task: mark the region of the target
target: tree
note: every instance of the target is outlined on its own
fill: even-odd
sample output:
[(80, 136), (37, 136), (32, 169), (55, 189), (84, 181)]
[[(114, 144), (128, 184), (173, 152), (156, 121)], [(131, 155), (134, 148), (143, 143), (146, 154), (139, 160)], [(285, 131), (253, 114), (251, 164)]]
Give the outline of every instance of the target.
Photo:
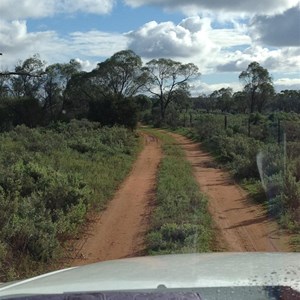
[(99, 63), (95, 69), (90, 72), (81, 72), (75, 73), (69, 81), (65, 92), (64, 111), (66, 111), (66, 118), (80, 118), (87, 117), (104, 125), (110, 125), (117, 124), (124, 125), (131, 128), (135, 128), (137, 121), (137, 107), (135, 103), (134, 97), (144, 85), (146, 78), (145, 73), (142, 69), (142, 62), (140, 57), (130, 50), (125, 50), (116, 53), (111, 57), (103, 62)]
[(269, 99), (273, 95), (274, 91), (271, 75), (270, 77), (268, 70), (264, 68), (257, 62), (253, 62), (249, 64), (248, 68), (239, 75), (239, 79), (244, 83), (244, 90), (249, 96), (249, 110), (251, 114), (257, 109), (260, 113), (266, 105)]
[(238, 91), (234, 93), (232, 97), (233, 101), (233, 105), (234, 109), (236, 112), (245, 114), (247, 110), (248, 106), (248, 99), (247, 101), (248, 96), (246, 92), (244, 91)]
[(95, 101), (101, 96), (97, 91), (97, 86), (91, 84), (89, 77), (89, 73), (82, 71), (74, 74), (68, 82), (65, 90), (63, 94), (63, 105), (62, 110), (66, 119), (81, 118), (86, 118), (88, 113), (89, 107), (90, 102)]
[(131, 50), (124, 50), (114, 54), (113, 56), (103, 62), (99, 63), (96, 69), (89, 73), (89, 79), (91, 84), (97, 86), (98, 92), (104, 96), (112, 96), (116, 97), (120, 99), (133, 96), (137, 94), (140, 89), (145, 85), (146, 79), (145, 72), (142, 71), (142, 61), (140, 57)]
[(41, 60), (38, 54), (35, 55), (27, 59), (23, 62), (20, 62), (15, 68), (15, 72), (10, 72), (11, 77), (11, 81), (12, 91), (13, 95), (19, 98), (23, 97), (39, 99), (43, 96), (43, 92), (42, 86), (45, 81), (45, 77), (43, 76), (45, 73), (44, 69), (45, 67), (45, 62)]
[(232, 92), (233, 92), (232, 88), (228, 88), (222, 88), (218, 90), (215, 90), (210, 96), (210, 97), (215, 104), (215, 107), (223, 112), (230, 112), (231, 109), (232, 111)]
[(45, 93), (45, 97), (43, 105), (44, 110), (50, 115), (50, 119), (52, 120), (60, 114), (62, 110), (63, 104), (64, 93), (68, 83), (73, 75), (77, 74), (81, 71), (81, 67), (80, 63), (73, 59), (68, 63), (63, 63), (65, 64), (58, 63), (50, 65), (46, 68), (46, 78), (44, 86)]
[(161, 58), (149, 61), (144, 69), (147, 73), (148, 80), (146, 85), (148, 93), (149, 92), (158, 98), (160, 109), (160, 121), (163, 122), (165, 118), (166, 111), (170, 103), (174, 101), (176, 98), (178, 90), (188, 90), (189, 88), (188, 81), (193, 78), (199, 75), (199, 71), (197, 66), (191, 63), (185, 64), (168, 59)]
[(214, 100), (213, 98), (205, 94), (201, 94), (203, 95), (199, 95), (198, 98), (195, 99), (194, 103), (194, 107), (196, 110), (201, 109), (199, 110), (204, 110), (208, 113), (209, 113), (215, 109), (215, 105)]
[(0, 76), (0, 99), (1, 99), (5, 98), (9, 96), (9, 87), (8, 83), (9, 77), (8, 75), (4, 76)]
[[(191, 109), (193, 104), (193, 103), (191, 100), (191, 95), (189, 91), (187, 90), (178, 89), (174, 94), (174, 101), (175, 106), (180, 112), (180, 114), (183, 114), (183, 122), (185, 127), (187, 126), (188, 114), (189, 109)], [(192, 121), (190, 116), (190, 118), (190, 124)]]
[(279, 93), (276, 96), (275, 100), (273, 104), (273, 110), (276, 110), (288, 112), (292, 112), (300, 113), (300, 90), (284, 90)]

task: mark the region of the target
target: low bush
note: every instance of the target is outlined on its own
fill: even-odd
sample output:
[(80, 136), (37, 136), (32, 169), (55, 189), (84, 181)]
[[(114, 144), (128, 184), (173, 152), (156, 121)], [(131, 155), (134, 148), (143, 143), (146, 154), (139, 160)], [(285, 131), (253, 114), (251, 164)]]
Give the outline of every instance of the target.
[(0, 135), (0, 281), (34, 275), (38, 272), (44, 272), (50, 260), (53, 263), (61, 255), (65, 241), (76, 235), (80, 226), (85, 220), (86, 212), (90, 209), (101, 209), (111, 197), (119, 184), (127, 174), (139, 148), (136, 134), (122, 127), (101, 127), (98, 123), (83, 121), (73, 121), (68, 124), (60, 123), (53, 124), (46, 128), (31, 129), (23, 125)]
[[(245, 185), (252, 196), (259, 202), (264, 204), (269, 214), (273, 217), (277, 218), (279, 222), (283, 227), (295, 232), (300, 229), (300, 161), (299, 156), (300, 150), (299, 146), (300, 118), (298, 114), (277, 112), (269, 115), (256, 114), (246, 115), (228, 116), (227, 130), (224, 121), (225, 116), (209, 114), (199, 114), (197, 117), (198, 121), (194, 128), (187, 130), (181, 130), (186, 134), (201, 142), (216, 158), (218, 162), (229, 169), (237, 180), (246, 182)], [(250, 185), (249, 182), (255, 182)]]

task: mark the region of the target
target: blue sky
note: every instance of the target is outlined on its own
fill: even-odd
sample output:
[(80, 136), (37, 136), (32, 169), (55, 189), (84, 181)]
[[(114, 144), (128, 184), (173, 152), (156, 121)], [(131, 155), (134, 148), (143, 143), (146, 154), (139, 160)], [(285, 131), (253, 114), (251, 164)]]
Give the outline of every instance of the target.
[(73, 58), (77, 59), (85, 70), (90, 70), (99, 62), (121, 50), (130, 48), (143, 58), (144, 63), (153, 58), (166, 57), (183, 62), (193, 62), (198, 66), (202, 74), (199, 80), (193, 84), (193, 94), (209, 93), (217, 89), (230, 86), (235, 90), (241, 89), (238, 79), (239, 73), (247, 67), (250, 62), (257, 61), (272, 74), (276, 89), (300, 89), (300, 15), (299, 0), (187, 0), (183, 1), (177, 0), (0, 0), (0, 52), (4, 52), (0, 60), (0, 69), (13, 69), (19, 60), (23, 60), (37, 53), (49, 64), (57, 62), (67, 62)]

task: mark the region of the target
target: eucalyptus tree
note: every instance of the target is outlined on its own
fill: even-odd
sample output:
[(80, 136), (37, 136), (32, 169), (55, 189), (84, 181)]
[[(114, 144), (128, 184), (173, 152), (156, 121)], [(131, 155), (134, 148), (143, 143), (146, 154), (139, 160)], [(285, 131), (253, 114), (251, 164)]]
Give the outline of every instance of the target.
[(46, 63), (40, 59), (39, 55), (37, 54), (27, 59), (22, 62), (19, 62), (15, 68), (15, 72), (9, 72), (10, 80), (11, 84), (10, 85), (13, 96), (20, 98), (24, 97), (37, 99), (38, 100), (45, 95), (44, 94), (43, 85), (45, 81), (45, 67)]
[(252, 114), (256, 109), (260, 112), (263, 110), (267, 103), (274, 94), (274, 89), (271, 77), (267, 69), (263, 68), (258, 62), (253, 62), (248, 65), (247, 70), (240, 72), (239, 78), (244, 84), (244, 91), (248, 94), (249, 98), (249, 110)]
[(146, 79), (145, 73), (142, 69), (142, 61), (140, 57), (131, 50), (124, 50), (114, 54), (114, 55), (103, 62), (99, 63), (96, 68), (88, 75), (91, 85), (96, 85), (99, 93), (106, 97), (111, 95), (117, 99), (128, 98), (137, 94), (146, 83)]
[(80, 72), (75, 74), (68, 83), (66, 90), (65, 97), (64, 109), (67, 113), (69, 117), (88, 117), (95, 121), (99, 121), (103, 124), (122, 124), (127, 126), (134, 127), (137, 120), (137, 108), (133, 99), (145, 84), (147, 78), (145, 73), (142, 69), (142, 61), (140, 57), (131, 50), (124, 50), (114, 54), (114, 55), (102, 62), (98, 63), (97, 67), (90, 72)]
[(64, 94), (67, 86), (72, 77), (73, 76), (81, 71), (81, 66), (79, 62), (73, 59), (71, 59), (69, 63), (56, 63), (48, 66), (45, 71), (46, 75), (46, 79), (44, 84), (45, 96), (43, 103), (43, 107), (48, 114), (49, 114), (51, 119), (55, 118), (57, 116), (61, 113), (63, 106), (64, 98)]
[(143, 70), (147, 72), (148, 79), (146, 83), (146, 90), (157, 98), (159, 102), (160, 110), (160, 119), (162, 123), (165, 119), (166, 111), (169, 105), (178, 98), (178, 91), (189, 91), (189, 86), (188, 82), (193, 79), (198, 77), (200, 75), (198, 67), (192, 63), (185, 64), (169, 59), (162, 58), (158, 59), (153, 59), (147, 63)]
[(233, 92), (232, 88), (228, 87), (229, 88), (222, 88), (213, 92), (212, 95), (213, 98), (215, 98), (216, 106), (217, 109), (221, 110), (221, 112), (229, 112), (233, 109), (233, 105), (232, 96)]

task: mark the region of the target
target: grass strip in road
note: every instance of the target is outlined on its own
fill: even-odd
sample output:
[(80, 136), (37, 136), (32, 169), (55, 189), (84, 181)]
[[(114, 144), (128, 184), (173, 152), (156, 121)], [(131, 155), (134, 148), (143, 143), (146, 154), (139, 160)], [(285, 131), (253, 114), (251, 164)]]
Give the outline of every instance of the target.
[(152, 255), (178, 253), (186, 253), (207, 252), (212, 250), (213, 234), (211, 217), (208, 212), (206, 197), (200, 192), (199, 187), (193, 175), (192, 168), (186, 159), (182, 149), (171, 136), (163, 132), (152, 129), (147, 129), (147, 132), (155, 136), (161, 140), (163, 149), (164, 157), (160, 165), (157, 181), (156, 206), (151, 221), (151, 229), (147, 236), (147, 245), (148, 253)]

